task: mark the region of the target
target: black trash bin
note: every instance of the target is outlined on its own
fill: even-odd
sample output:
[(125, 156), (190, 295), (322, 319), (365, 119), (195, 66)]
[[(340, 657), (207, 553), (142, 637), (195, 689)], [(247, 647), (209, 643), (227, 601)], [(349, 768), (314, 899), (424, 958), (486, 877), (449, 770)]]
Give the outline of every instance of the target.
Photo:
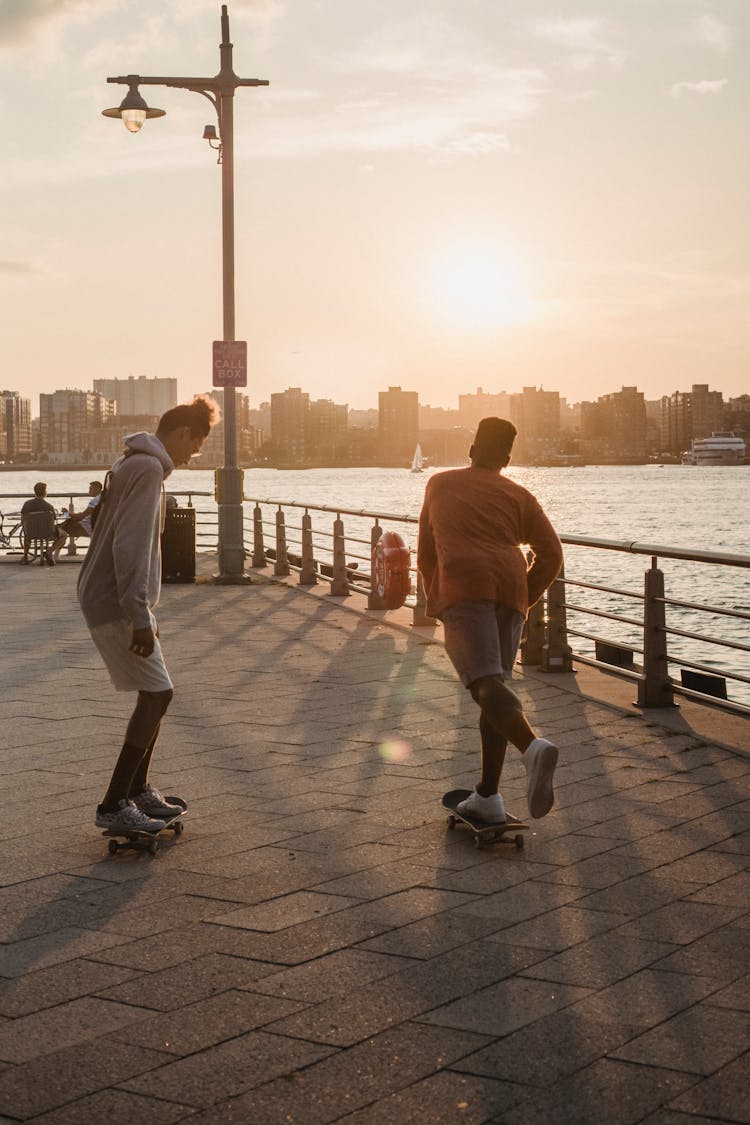
[(187, 583), (195, 581), (196, 569), (196, 532), (194, 508), (171, 508), (165, 512), (165, 524), (161, 542), (162, 554), (162, 582), (167, 583)]

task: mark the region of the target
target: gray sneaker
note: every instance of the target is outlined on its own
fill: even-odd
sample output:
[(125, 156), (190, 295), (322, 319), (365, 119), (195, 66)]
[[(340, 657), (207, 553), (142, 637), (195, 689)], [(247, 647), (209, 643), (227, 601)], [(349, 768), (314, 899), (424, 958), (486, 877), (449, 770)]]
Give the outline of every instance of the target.
[(535, 738), (523, 754), (523, 759), (527, 775), (527, 801), (531, 818), (543, 818), (551, 809), (554, 803), (553, 777), (558, 758), (558, 748), (548, 740), (541, 738)]
[(182, 814), (184, 810), (182, 806), (170, 803), (159, 790), (147, 783), (140, 793), (131, 798), (137, 809), (148, 816), (168, 820)]
[(132, 800), (119, 800), (117, 812), (103, 812), (99, 806), (96, 812), (95, 824), (99, 827), (113, 831), (158, 833), (167, 826), (164, 820), (150, 817), (136, 807)]

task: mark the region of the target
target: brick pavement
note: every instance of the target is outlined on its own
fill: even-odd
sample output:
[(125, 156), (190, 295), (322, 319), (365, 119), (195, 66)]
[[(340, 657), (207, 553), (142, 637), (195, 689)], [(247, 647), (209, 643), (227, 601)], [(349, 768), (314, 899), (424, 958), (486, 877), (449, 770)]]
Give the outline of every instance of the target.
[[(185, 834), (165, 842), (158, 855), (108, 855), (93, 821), (133, 699), (113, 694), (79, 617), (74, 597), (75, 561), (51, 570), (0, 564), (2, 731), (0, 890), (0, 1120), (42, 1123), (295, 1122), (461, 1122), (685, 1125), (750, 1121), (749, 816), (747, 726), (704, 709), (702, 725), (662, 712), (641, 712), (581, 692), (581, 678), (520, 674), (516, 686), (535, 723), (561, 745), (556, 810), (529, 833), (525, 852), (501, 846), (477, 853), (464, 831), (448, 833), (438, 799), (447, 788), (473, 785), (478, 757), (475, 706), (455, 681), (442, 648), (419, 632), (393, 628), (376, 615), (343, 611), (337, 600), (270, 583), (244, 588), (203, 585), (165, 587), (160, 614), (162, 636), (177, 690), (160, 743), (155, 781), (191, 801)], [(517, 755), (505, 770), (506, 804), (523, 814), (523, 772)]]

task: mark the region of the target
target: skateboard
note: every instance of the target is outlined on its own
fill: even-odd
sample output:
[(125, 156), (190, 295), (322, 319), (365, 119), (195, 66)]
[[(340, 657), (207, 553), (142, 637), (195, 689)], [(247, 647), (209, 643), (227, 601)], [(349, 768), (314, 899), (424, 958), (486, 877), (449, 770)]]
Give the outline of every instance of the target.
[(127, 849), (148, 851), (152, 856), (156, 855), (159, 849), (159, 836), (166, 831), (172, 831), (177, 838), (185, 831), (181, 813), (165, 822), (165, 828), (156, 833), (138, 830), (116, 829), (104, 829), (101, 836), (109, 838), (108, 849), (110, 855), (115, 855), (118, 851)]
[(472, 791), (460, 789), (447, 792), (442, 799), (443, 806), (450, 814), (447, 820), (448, 829), (454, 829), (457, 823), (465, 824), (473, 831), (475, 848), (480, 850), (488, 843), (514, 843), (517, 849), (523, 849), (525, 843), (523, 833), (528, 830), (529, 825), (509, 815), (505, 822), (493, 824), (464, 815), (457, 810), (457, 805), (469, 796)]

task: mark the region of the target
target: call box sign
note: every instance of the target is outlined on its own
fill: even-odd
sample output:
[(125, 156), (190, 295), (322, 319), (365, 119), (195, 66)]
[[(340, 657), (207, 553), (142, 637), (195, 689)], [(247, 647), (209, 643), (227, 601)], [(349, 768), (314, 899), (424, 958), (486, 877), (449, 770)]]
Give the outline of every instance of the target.
[(247, 341), (213, 341), (213, 387), (245, 387), (247, 383)]

